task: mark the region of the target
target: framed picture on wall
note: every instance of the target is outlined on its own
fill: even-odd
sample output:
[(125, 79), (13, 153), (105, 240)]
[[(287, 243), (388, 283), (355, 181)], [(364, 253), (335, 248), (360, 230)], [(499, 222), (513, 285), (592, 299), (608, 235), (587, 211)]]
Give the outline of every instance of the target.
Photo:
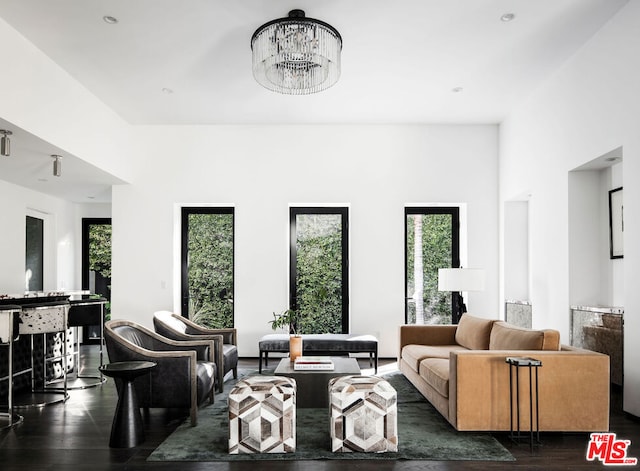
[(610, 242), (610, 259), (623, 258), (623, 243), (624, 223), (623, 188), (621, 187), (609, 191), (609, 220)]

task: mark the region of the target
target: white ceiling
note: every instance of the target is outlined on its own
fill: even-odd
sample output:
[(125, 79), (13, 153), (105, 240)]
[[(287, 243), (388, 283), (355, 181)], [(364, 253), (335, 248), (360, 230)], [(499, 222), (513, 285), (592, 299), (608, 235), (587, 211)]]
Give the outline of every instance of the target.
[[(131, 124), (199, 125), (203, 124), (408, 123), (499, 123), (525, 96), (547, 79), (629, 0), (322, 0), (275, 1), (251, 0), (0, 0), (0, 16)], [(330, 23), (343, 37), (342, 75), (335, 87), (311, 96), (285, 96), (263, 89), (252, 78), (250, 38), (257, 27), (298, 7), (309, 16)], [(504, 13), (515, 13), (515, 19), (509, 23), (500, 20)], [(105, 14), (119, 19), (113, 26), (102, 21)]]

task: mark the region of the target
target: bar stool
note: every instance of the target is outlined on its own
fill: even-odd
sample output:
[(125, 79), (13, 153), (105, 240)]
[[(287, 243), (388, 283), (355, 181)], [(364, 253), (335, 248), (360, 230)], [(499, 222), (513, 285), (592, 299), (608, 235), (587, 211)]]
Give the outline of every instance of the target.
[[(21, 307), (19, 330), (20, 335), (31, 335), (31, 369), (15, 374), (22, 374), (30, 371), (32, 384), (31, 395), (16, 404), (16, 407), (40, 407), (66, 401), (69, 397), (67, 390), (67, 340), (69, 301), (56, 301), (52, 302), (37, 302), (25, 304)], [(57, 361), (61, 361), (62, 387), (49, 387), (46, 376), (47, 370), (47, 362)], [(42, 358), (42, 370), (41, 387), (37, 387), (36, 375), (34, 335), (42, 335), (43, 339)], [(47, 334), (56, 333), (61, 334), (61, 353), (47, 358)]]
[(69, 300), (70, 305), (68, 317), (68, 324), (74, 331), (71, 356), (73, 359), (76, 372), (75, 376), (77, 380), (82, 380), (73, 383), (66, 388), (70, 390), (90, 388), (103, 384), (106, 380), (101, 371), (99, 375), (91, 375), (81, 374), (80, 352), (81, 342), (79, 336), (79, 327), (85, 328), (96, 325), (100, 326), (99, 349), (99, 368), (104, 365), (103, 359), (104, 343), (104, 323), (105, 305), (107, 301), (104, 297), (96, 299), (91, 299)]
[[(0, 413), (0, 430), (6, 429), (23, 422), (23, 417), (13, 413), (13, 342), (19, 338), (19, 315), (22, 307), (11, 305), (0, 306), (0, 345), (8, 346), (8, 363), (7, 388), (7, 412)], [(1, 381), (6, 378), (0, 378)]]

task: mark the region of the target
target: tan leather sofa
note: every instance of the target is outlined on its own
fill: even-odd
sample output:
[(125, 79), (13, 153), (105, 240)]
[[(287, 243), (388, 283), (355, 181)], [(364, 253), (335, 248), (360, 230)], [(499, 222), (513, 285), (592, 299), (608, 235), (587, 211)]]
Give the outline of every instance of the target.
[[(609, 431), (609, 356), (560, 344), (558, 331), (552, 330), (536, 330), (522, 329), (501, 321), (478, 318), (465, 314), (458, 325), (404, 325), (400, 327), (400, 354), (398, 360), (400, 370), (451, 424), (459, 431), (510, 431), (510, 405), (509, 366), (504, 360), (509, 356), (523, 356), (536, 358), (542, 362), (539, 372), (539, 431), (579, 431), (590, 432)], [(529, 430), (529, 391), (528, 370), (521, 370), (520, 382), (521, 416), (521, 429)]]

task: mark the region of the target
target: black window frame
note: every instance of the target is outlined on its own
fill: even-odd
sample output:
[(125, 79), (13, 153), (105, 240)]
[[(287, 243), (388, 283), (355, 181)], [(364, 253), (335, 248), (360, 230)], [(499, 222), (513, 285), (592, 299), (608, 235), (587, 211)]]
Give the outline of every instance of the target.
[[(181, 209), (181, 258), (180, 262), (181, 270), (181, 310), (180, 314), (187, 319), (189, 318), (189, 304), (188, 271), (187, 259), (188, 251), (188, 232), (189, 228), (188, 221), (190, 214), (230, 214), (232, 217), (232, 256), (233, 260), (232, 267), (232, 299), (235, 299), (235, 270), (236, 266), (235, 259), (235, 207), (227, 206), (201, 206), (193, 207), (184, 205)], [(232, 306), (232, 324), (235, 325), (235, 302)]]
[(341, 206), (332, 207), (326, 206), (292, 206), (290, 209), (289, 230), (290, 228), (289, 253), (289, 309), (297, 309), (296, 288), (297, 266), (297, 250), (296, 243), (297, 239), (296, 220), (296, 215), (317, 214), (329, 214), (341, 216), (342, 245), (342, 262), (341, 267), (343, 275), (342, 284), (342, 322), (341, 329), (343, 334), (349, 333), (350, 316), (349, 305), (349, 207)]
[[(82, 218), (82, 263), (82, 281), (81, 279), (82, 290), (90, 290), (90, 271), (89, 248), (90, 250), (89, 241), (89, 233), (91, 225), (112, 225), (112, 218)], [(106, 297), (110, 300), (110, 295)]]
[[(25, 271), (32, 268), (32, 277), (29, 281), (29, 286), (26, 287), (27, 291), (44, 291), (44, 249), (45, 219), (27, 214), (25, 218)], [(34, 285), (32, 287), (32, 280)]]
[[(407, 242), (408, 242), (407, 219), (409, 215), (447, 214), (452, 216), (452, 233), (451, 235), (452, 247), (451, 268), (460, 268), (460, 207), (456, 206), (421, 206), (419, 207), (405, 207), (404, 214), (404, 281), (405, 323), (408, 323), (409, 306), (408, 287), (408, 275), (407, 271), (408, 263)], [(451, 299), (452, 311), (451, 315), (452, 323), (457, 324), (453, 307), (454, 303), (454, 293), (451, 293)]]

